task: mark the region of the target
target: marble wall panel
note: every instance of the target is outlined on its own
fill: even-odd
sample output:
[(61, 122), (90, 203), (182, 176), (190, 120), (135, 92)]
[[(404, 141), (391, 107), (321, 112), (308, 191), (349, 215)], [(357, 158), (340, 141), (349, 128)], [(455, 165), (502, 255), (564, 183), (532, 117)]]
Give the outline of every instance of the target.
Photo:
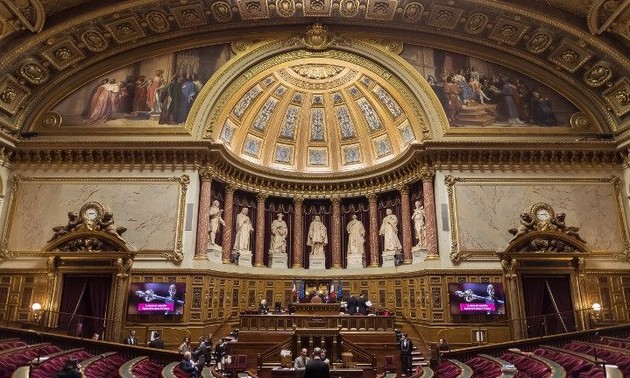
[(180, 197), (180, 184), (167, 178), (150, 180), (119, 178), (109, 178), (105, 180), (89, 179), (58, 181), (41, 178), (33, 181), (27, 180), (21, 181), (13, 200), (16, 201), (8, 233), (8, 248), (12, 251), (37, 251), (42, 249), (53, 234), (52, 227), (67, 224), (69, 211), (79, 211), (82, 205), (89, 201), (96, 201), (110, 208), (113, 213), (116, 225), (127, 227), (127, 232), (122, 236), (139, 251), (161, 251), (174, 249), (178, 220)]
[(566, 212), (566, 225), (580, 227), (579, 233), (593, 251), (623, 251), (623, 232), (617, 195), (611, 183), (568, 183), (548, 182), (515, 184), (505, 183), (455, 183), (455, 200), (458, 241), (461, 251), (496, 251), (507, 243), (512, 236), (507, 230), (519, 225), (519, 215), (530, 208), (534, 203), (545, 202), (552, 206), (556, 213)]

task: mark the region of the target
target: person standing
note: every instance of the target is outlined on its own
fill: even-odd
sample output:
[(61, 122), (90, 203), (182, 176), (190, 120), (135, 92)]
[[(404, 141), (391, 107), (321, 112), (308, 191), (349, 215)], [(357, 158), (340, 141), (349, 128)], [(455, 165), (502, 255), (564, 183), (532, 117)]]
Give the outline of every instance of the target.
[(184, 354), (187, 352), (192, 352), (191, 342), (189, 337), (185, 337), (183, 340), (183, 341), (179, 347), (178, 350), (180, 354)]
[(412, 370), (412, 356), (413, 346), (412, 342), (408, 338), (407, 333), (403, 334), (400, 342), (401, 358), (402, 365), (404, 374), (410, 377)]
[(302, 348), (300, 356), (297, 357), (294, 361), (294, 365), (295, 369), (305, 369), (307, 365), (310, 361), (310, 359), (308, 356), (308, 351), (306, 348)]
[(348, 299), (346, 306), (346, 311), (347, 309), (348, 314), (353, 315), (357, 313), (358, 307), (358, 301), (355, 295), (351, 294)]
[(153, 338), (148, 344), (149, 347), (159, 349), (164, 349), (164, 343), (160, 336), (160, 334), (159, 332), (155, 332)]
[(136, 345), (138, 344), (136, 336), (136, 332), (135, 330), (131, 330), (129, 331), (129, 335), (128, 337), (124, 339), (124, 343), (128, 345)]
[(316, 347), (313, 352), (315, 357), (307, 363), (304, 375), (304, 378), (330, 378), (330, 369), (329, 365), (322, 360), (322, 348)]
[(308, 234), (307, 245), (311, 247), (311, 255), (315, 256), (319, 256), (324, 255), (324, 247), (328, 244), (327, 229), (321, 221), (320, 216), (315, 216), (309, 228)]

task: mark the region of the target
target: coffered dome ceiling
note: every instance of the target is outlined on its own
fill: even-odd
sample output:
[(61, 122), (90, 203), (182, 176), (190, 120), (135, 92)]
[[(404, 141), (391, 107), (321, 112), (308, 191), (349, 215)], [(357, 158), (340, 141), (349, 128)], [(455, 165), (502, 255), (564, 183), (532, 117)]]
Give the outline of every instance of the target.
[(234, 93), (234, 100), (222, 114), (218, 123), (222, 125), (217, 139), (226, 144), (229, 150), (243, 159), (266, 167), (288, 171), (311, 172), (324, 172), (354, 170), (372, 166), (392, 159), (402, 152), (421, 135), (414, 119), (410, 121), (408, 104), (396, 98), (390, 84), (377, 74), (361, 66), (337, 59), (323, 58), (306, 58), (288, 62), (260, 73)]

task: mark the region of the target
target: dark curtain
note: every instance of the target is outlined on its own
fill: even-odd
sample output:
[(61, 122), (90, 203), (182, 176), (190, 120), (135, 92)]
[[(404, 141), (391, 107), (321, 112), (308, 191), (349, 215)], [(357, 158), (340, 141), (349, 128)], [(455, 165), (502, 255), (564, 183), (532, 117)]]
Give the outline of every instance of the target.
[[(219, 204), (220, 209), (223, 209), (225, 214), (224, 203), (225, 203), (224, 194), (224, 188), (222, 184), (214, 181), (212, 181), (211, 190), (211, 205), (214, 200), (218, 200), (220, 205)], [(222, 245), (222, 241), (223, 229), (227, 226), (220, 225), (218, 231), (216, 235), (215, 241), (218, 245)], [(221, 218), (224, 218), (223, 214)]]
[[(379, 195), (377, 203), (377, 216), (379, 229), (375, 230), (378, 234), (383, 219), (385, 218), (387, 209), (391, 209), (393, 214), (398, 218), (398, 237), (402, 244), (402, 214), (400, 194), (397, 190)], [(382, 257), (381, 255), (384, 248), (384, 240), (383, 236), (379, 235), (379, 241), (378, 245), (379, 251), (379, 265), (382, 264)]]
[(309, 265), (309, 256), (312, 249), (307, 245), (309, 228), (315, 216), (319, 216), (327, 231), (328, 244), (324, 247), (326, 262), (326, 269), (330, 268), (332, 255), (331, 248), (332, 248), (331, 241), (331, 205), (329, 201), (325, 200), (312, 200), (303, 202), (303, 219), (302, 230), (303, 238), (302, 242), (303, 248), (303, 266), (308, 269)]
[(64, 331), (68, 332), (68, 334), (81, 337), (83, 332), (79, 325), (80, 320), (75, 313), (75, 309), (78, 313), (78, 308), (87, 288), (87, 277), (81, 276), (64, 275), (63, 284), (59, 312), (58, 328)]
[(93, 316), (92, 321), (93, 332), (91, 334), (95, 332), (102, 336), (105, 327), (104, 321), (107, 309), (111, 284), (111, 276), (103, 276), (101, 277), (90, 277), (89, 279), (86, 293), (91, 310), (90, 316)]
[(575, 331), (575, 324), (573, 312), (572, 298), (570, 288), (569, 276), (525, 276), (522, 278), (523, 288), (523, 295), (527, 319), (528, 331), (528, 337), (539, 337), (548, 334), (564, 333), (566, 328), (568, 332)]
[(342, 229), (341, 246), (341, 264), (343, 268), (347, 268), (347, 252), (349, 235), (347, 231), (347, 225), (351, 220), (353, 215), (357, 215), (358, 220), (362, 222), (366, 230), (364, 247), (366, 266), (369, 266), (370, 262), (370, 249), (369, 236), (371, 232), (379, 232), (369, 229), (369, 204), (366, 198), (353, 198), (342, 201), (341, 208), (341, 225)]
[(269, 264), (269, 251), (271, 239), (271, 223), (277, 218), (277, 214), (280, 213), (284, 215), (283, 219), (287, 224), (288, 232), (286, 241), (287, 243), (287, 252), (288, 266), (291, 267), (293, 260), (294, 220), (294, 207), (293, 203), (290, 199), (282, 198), (267, 198), (265, 209), (265, 216), (264, 259), (264, 263), (267, 267)]
[[(230, 246), (231, 250), (234, 245), (235, 237), (237, 232), (236, 227), (236, 218), (243, 208), (247, 207), (249, 209), (247, 214), (252, 223), (253, 231), (250, 236), (250, 251), (254, 254), (256, 244), (258, 240), (265, 240), (260, 236), (256, 235), (256, 215), (257, 201), (254, 194), (237, 191), (235, 191), (234, 195), (232, 211), (233, 217), (233, 224), (228, 226), (232, 227), (232, 238)], [(226, 209), (225, 211), (230, 211), (230, 209)]]

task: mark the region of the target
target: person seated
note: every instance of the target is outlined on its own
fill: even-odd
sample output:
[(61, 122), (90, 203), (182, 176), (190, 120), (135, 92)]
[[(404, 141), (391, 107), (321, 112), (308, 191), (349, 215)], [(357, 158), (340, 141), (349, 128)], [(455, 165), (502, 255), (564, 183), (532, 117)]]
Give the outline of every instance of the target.
[(75, 358), (70, 358), (60, 372), (55, 376), (58, 378), (80, 378), (83, 376), (79, 369), (78, 360)]
[(314, 295), (311, 299), (310, 303), (322, 303), (323, 301), (321, 297), (317, 295)]
[(191, 378), (198, 378), (199, 376), (199, 370), (197, 366), (191, 359), (191, 352), (187, 351), (183, 354), (183, 358), (179, 364), (180, 369), (185, 372), (188, 373)]
[(100, 336), (98, 333), (93, 333), (92, 338), (92, 340), (99, 340)]

